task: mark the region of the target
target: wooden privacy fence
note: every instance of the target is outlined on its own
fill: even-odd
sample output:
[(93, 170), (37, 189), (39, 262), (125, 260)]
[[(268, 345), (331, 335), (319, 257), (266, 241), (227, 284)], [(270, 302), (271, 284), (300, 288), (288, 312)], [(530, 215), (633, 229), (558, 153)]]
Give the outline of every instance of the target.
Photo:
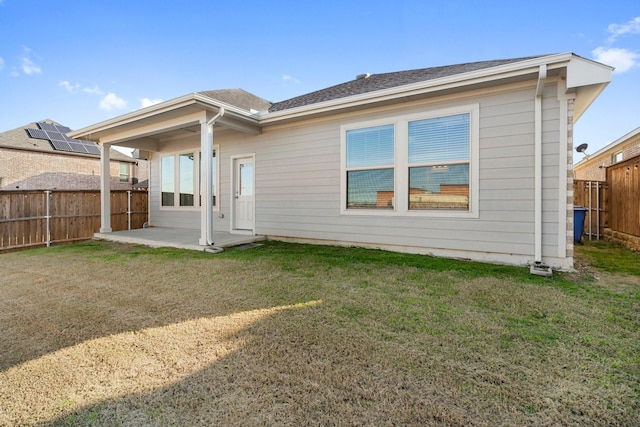
[[(100, 229), (101, 216), (100, 209), (100, 192), (93, 190), (82, 191), (72, 190), (62, 190), (32, 191), (0, 191), (0, 251), (39, 246), (47, 246), (58, 243), (89, 239)], [(111, 224), (113, 231), (117, 231), (140, 228), (147, 222), (148, 198), (147, 192), (142, 192), (121, 190), (111, 192)]]
[(609, 227), (613, 230), (640, 237), (640, 155), (626, 161), (618, 163), (607, 168), (607, 182), (610, 189), (611, 204), (609, 210)]
[(602, 238), (603, 228), (609, 228), (608, 232), (613, 231), (633, 236), (640, 237), (640, 156), (607, 167), (607, 182), (574, 180), (574, 205), (587, 208), (584, 232), (585, 237), (591, 240)]

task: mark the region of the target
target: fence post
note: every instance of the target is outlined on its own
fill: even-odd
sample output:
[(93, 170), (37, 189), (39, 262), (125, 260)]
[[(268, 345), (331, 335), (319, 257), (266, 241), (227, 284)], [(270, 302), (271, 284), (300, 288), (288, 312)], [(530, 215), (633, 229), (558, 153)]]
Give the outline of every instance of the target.
[(128, 206), (127, 210), (128, 222), (128, 230), (131, 230), (131, 192), (132, 194), (131, 190), (127, 190), (128, 198)]
[(45, 239), (46, 247), (50, 247), (50, 217), (51, 219), (50, 212), (50, 200), (51, 190), (45, 190), (46, 204), (46, 232)]
[(596, 192), (596, 240), (600, 240), (600, 193), (601, 183), (599, 182), (597, 183)]
[(588, 193), (589, 207), (588, 205), (589, 211), (589, 215), (588, 224), (589, 230), (588, 234), (589, 236), (589, 240), (592, 240), (592, 199), (592, 181), (588, 181)]

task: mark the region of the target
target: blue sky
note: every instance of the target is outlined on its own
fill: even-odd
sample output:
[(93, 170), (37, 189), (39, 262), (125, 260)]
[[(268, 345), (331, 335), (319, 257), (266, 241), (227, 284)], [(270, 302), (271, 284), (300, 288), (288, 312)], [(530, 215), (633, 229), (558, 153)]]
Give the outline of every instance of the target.
[(617, 67), (613, 81), (575, 126), (575, 143), (587, 142), (591, 153), (640, 125), (640, 7), (637, 1), (526, 1), (510, 2), (486, 0), (414, 1), (256, 1), (230, 2), (226, 1), (68, 0), (0, 0), (0, 132), (49, 117), (74, 130), (161, 101), (197, 91), (239, 87), (274, 102), (353, 79), (357, 74), (386, 72), (475, 61), (564, 52), (570, 52)]

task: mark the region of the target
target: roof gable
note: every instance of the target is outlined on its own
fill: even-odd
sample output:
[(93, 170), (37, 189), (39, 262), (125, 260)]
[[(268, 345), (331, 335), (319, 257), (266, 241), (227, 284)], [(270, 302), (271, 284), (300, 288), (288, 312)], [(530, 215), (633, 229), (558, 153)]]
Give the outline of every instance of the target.
[(235, 106), (247, 111), (255, 110), (256, 111), (265, 111), (269, 109), (272, 104), (268, 101), (242, 89), (222, 89), (220, 90), (214, 90), (198, 92), (198, 93), (218, 101)]

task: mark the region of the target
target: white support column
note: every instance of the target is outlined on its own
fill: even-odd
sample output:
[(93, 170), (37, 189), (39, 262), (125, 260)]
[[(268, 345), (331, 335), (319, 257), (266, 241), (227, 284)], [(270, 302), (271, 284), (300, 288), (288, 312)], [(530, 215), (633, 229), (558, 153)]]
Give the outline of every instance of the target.
[(112, 232), (111, 223), (111, 207), (110, 202), (111, 196), (110, 192), (111, 188), (110, 183), (110, 144), (102, 144), (100, 164), (101, 182), (101, 222), (100, 233), (108, 233)]
[(213, 244), (213, 214), (212, 175), (213, 161), (212, 157), (213, 149), (213, 125), (205, 118), (200, 121), (201, 141), (201, 166), (200, 170), (201, 176), (200, 182), (201, 204), (201, 236), (199, 242), (200, 245), (205, 246)]

